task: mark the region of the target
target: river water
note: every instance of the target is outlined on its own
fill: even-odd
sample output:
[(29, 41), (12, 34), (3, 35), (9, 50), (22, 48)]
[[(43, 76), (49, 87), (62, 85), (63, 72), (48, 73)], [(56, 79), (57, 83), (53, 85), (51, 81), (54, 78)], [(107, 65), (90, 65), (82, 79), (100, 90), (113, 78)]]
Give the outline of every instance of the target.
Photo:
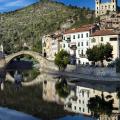
[[(55, 88), (56, 83), (58, 80), (59, 79), (55, 77), (57, 76), (46, 75), (46, 76), (42, 82), (43, 86), (43, 90), (42, 97), (44, 101), (52, 103), (51, 102), (64, 105), (63, 110), (71, 112), (76, 114), (74, 116), (70, 116), (69, 114), (64, 117), (55, 119), (58, 120), (96, 120), (91, 117), (91, 113), (89, 110), (88, 106), (88, 102), (91, 97), (95, 97), (97, 95), (101, 97), (102, 92), (103, 93), (106, 100), (108, 95), (109, 96), (111, 96), (111, 98), (109, 98), (114, 100), (113, 106), (117, 109), (113, 110), (113, 115), (112, 120), (119, 120), (118, 115), (116, 118), (116, 114), (119, 113), (119, 99), (117, 98), (117, 94), (116, 90), (120, 87), (120, 83), (118, 82), (98, 82), (100, 81), (93, 82), (81, 80), (72, 81), (71, 83), (68, 83), (68, 85), (70, 89), (70, 93), (68, 97), (63, 99), (60, 97), (58, 95)], [(33, 64), (31, 63), (33, 62), (23, 61), (14, 61), (7, 67), (8, 71), (17, 70), (27, 70), (32, 69)], [(2, 118), (5, 118), (1, 116), (3, 109), (2, 111), (2, 107), (0, 110), (0, 120), (9, 120), (9, 117), (5, 119)], [(33, 120), (35, 119), (29, 118), (29, 120)], [(76, 97), (76, 99), (74, 99), (72, 98)], [(8, 114), (6, 111), (5, 114)], [(16, 112), (12, 112), (15, 113), (17, 116)], [(68, 79), (70, 78), (66, 78), (66, 80)], [(20, 115), (23, 116), (24, 118), (24, 115)], [(14, 120), (13, 118), (12, 120)], [(27, 120), (26, 118), (25, 120)]]

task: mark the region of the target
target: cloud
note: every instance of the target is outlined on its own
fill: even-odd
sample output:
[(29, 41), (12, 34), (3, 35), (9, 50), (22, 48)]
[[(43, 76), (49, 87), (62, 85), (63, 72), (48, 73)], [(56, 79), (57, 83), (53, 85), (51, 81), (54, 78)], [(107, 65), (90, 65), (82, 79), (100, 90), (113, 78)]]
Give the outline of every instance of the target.
[(5, 4), (5, 7), (23, 7), (29, 4), (30, 2), (27, 0), (15, 0), (17, 1), (12, 1), (11, 3), (11, 1)]
[(22, 8), (23, 7), (27, 6), (37, 1), (38, 0), (0, 0), (0, 12), (4, 12), (11, 11)]

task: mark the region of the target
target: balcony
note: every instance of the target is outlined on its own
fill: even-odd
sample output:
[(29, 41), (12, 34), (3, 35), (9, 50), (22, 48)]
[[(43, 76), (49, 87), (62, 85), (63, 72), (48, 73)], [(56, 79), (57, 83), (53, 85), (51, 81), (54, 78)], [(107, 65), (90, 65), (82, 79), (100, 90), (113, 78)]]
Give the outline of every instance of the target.
[(83, 54), (79, 54), (79, 57), (82, 58), (87, 58), (87, 55)]
[(66, 41), (68, 42), (66, 43), (68, 43), (72, 42), (71, 41), (70, 37), (69, 39), (68, 37)]

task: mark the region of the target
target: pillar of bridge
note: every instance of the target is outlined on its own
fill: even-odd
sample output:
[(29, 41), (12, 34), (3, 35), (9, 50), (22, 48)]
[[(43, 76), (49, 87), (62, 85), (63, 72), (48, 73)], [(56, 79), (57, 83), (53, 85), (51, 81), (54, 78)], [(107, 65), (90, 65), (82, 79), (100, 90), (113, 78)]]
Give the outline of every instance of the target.
[(4, 83), (6, 76), (6, 65), (5, 56), (2, 44), (0, 47), (0, 87), (2, 91), (4, 88)]

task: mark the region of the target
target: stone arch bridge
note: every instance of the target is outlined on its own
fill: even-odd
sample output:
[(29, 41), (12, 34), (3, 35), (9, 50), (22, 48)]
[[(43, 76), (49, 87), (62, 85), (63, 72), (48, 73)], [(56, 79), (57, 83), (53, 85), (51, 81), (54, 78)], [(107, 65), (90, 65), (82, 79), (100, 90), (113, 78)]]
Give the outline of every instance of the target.
[[(54, 62), (48, 60), (38, 53), (37, 52), (29, 51), (19, 51), (21, 52), (14, 53), (5, 57), (6, 65), (6, 67), (8, 63), (9, 64), (11, 60), (12, 60), (18, 56), (23, 55), (29, 55), (35, 59), (37, 60), (40, 65), (40, 71), (42, 72), (43, 70), (43, 74), (41, 74), (34, 79), (34, 80), (27, 82), (22, 82), (22, 85), (25, 86), (30, 86), (38, 83), (41, 82), (46, 78), (48, 79), (48, 76), (47, 78), (45, 73), (44, 75), (44, 71), (57, 71), (58, 69), (56, 65), (55, 66)], [(8, 80), (12, 82), (14, 82), (14, 78), (8, 73), (7, 72), (6, 79), (7, 80)]]
[(40, 65), (40, 70), (47, 70), (45, 69), (50, 70), (48, 69), (53, 70), (57, 70), (58, 69), (56, 65), (55, 66), (54, 62), (48, 60), (38, 53), (37, 52), (29, 51), (19, 51), (21, 52), (14, 53), (5, 57), (6, 63), (6, 65), (10, 63), (10, 61), (17, 57), (17, 56), (24, 55), (29, 55), (38, 61)]

